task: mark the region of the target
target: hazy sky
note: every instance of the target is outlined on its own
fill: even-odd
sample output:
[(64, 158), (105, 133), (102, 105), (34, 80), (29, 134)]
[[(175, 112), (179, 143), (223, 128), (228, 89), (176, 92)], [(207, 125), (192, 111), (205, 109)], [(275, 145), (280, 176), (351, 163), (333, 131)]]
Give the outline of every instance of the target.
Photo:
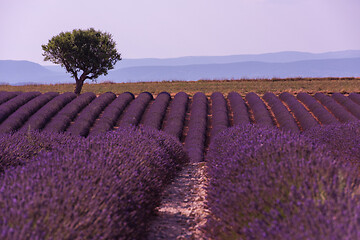
[(111, 33), (123, 58), (144, 58), (151, 57), (160, 58), (202, 55), (220, 55), (251, 54), (284, 51), (293, 51), (322, 52), (355, 49), (360, 50), (360, 0), (125, 0), (0, 0), (0, 59), (28, 60), (44, 64), (50, 64), (43, 61), (41, 45), (46, 44), (51, 37), (63, 31), (70, 31), (75, 28), (87, 29), (91, 27)]

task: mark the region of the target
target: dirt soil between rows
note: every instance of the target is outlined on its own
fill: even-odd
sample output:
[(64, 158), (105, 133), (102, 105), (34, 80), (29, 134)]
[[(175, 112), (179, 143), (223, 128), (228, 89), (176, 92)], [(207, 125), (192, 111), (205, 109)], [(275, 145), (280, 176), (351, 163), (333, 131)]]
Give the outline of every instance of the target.
[(170, 185), (163, 192), (161, 205), (157, 209), (157, 215), (148, 230), (148, 234), (146, 239), (150, 240), (159, 239), (165, 239), (169, 240), (176, 239), (205, 239), (201, 230), (201, 228), (205, 223), (209, 211), (206, 209), (205, 202), (206, 195), (205, 188), (207, 183), (207, 179), (205, 175), (205, 165), (204, 161), (199, 163), (189, 163), (181, 170)]

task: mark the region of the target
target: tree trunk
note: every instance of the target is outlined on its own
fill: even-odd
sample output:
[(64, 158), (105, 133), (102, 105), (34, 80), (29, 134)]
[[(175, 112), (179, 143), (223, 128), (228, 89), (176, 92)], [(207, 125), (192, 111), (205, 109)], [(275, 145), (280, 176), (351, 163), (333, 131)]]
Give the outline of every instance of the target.
[(80, 94), (84, 81), (88, 78), (87, 75), (90, 72), (86, 72), (84, 71), (80, 77), (80, 78), (77, 77), (77, 73), (75, 77), (76, 83), (76, 87), (74, 93), (78, 95), (80, 95)]
[(77, 80), (76, 81), (76, 87), (74, 93), (78, 95), (80, 95), (81, 89), (82, 91), (83, 82), (85, 82), (81, 79)]

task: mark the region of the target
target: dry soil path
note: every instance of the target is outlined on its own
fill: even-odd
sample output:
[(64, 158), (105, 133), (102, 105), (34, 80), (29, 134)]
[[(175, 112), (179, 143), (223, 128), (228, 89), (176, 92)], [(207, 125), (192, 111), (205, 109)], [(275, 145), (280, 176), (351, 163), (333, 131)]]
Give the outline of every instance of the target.
[(161, 204), (157, 210), (158, 214), (153, 221), (151, 226), (149, 227), (147, 239), (151, 240), (156, 239), (165, 239), (169, 240), (176, 239), (204, 239), (201, 231), (201, 227), (206, 221), (206, 217), (208, 212), (205, 206), (205, 188), (206, 184), (205, 167), (204, 161), (199, 163), (190, 163), (183, 168), (171, 184), (166, 189), (163, 194), (163, 198)]

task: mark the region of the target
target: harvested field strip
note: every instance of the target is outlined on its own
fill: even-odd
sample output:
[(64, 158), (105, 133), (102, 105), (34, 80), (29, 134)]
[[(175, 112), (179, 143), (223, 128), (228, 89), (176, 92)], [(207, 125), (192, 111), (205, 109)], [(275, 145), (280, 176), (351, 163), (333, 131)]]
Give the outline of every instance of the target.
[[(233, 91), (239, 92), (245, 95), (250, 92), (254, 92), (258, 94), (263, 94), (267, 92), (272, 92), (276, 94), (283, 92), (292, 92), (290, 93), (307, 92), (313, 94), (317, 92), (322, 92), (326, 93), (339, 92), (343, 93), (360, 92), (360, 78), (290, 78), (288, 79), (265, 79), (217, 80), (181, 81), (146, 82), (128, 83), (107, 83), (93, 84), (85, 83), (82, 92), (93, 92), (97, 94), (101, 94), (110, 91), (118, 95), (124, 92), (131, 92), (137, 95), (144, 91), (147, 91), (154, 95), (166, 91), (171, 93), (172, 97), (178, 92), (183, 91), (191, 96), (200, 91), (205, 93), (208, 97), (214, 92), (221, 92), (226, 95)], [(52, 85), (30, 85), (20, 86), (0, 85), (0, 91), (21, 91), (26, 92), (33, 91), (46, 92), (53, 91), (61, 93), (73, 91), (76, 84), (54, 84)]]

